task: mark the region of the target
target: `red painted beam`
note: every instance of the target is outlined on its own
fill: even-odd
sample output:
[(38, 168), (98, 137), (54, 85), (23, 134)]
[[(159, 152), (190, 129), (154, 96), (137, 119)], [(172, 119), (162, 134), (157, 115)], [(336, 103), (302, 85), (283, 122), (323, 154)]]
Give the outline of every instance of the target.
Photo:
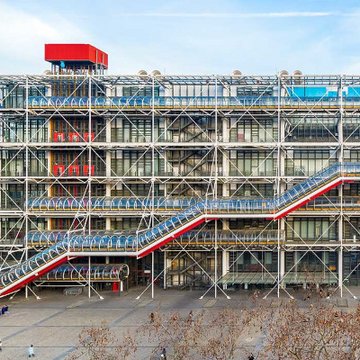
[(21, 288), (34, 280), (38, 278), (42, 275), (50, 271), (58, 266), (63, 263), (67, 261), (67, 256), (64, 256), (66, 257), (60, 259), (56, 262), (54, 263), (50, 266), (45, 268), (37, 273), (37, 275), (33, 275), (25, 279), (21, 282), (17, 284), (14, 286), (9, 285), (5, 292), (0, 295), (2, 297), (10, 294)]
[[(153, 246), (150, 245), (145, 251), (138, 256), (138, 259), (142, 258), (154, 251), (162, 246), (178, 237), (196, 227), (202, 223), (206, 221), (207, 220), (203, 218), (181, 230), (167, 237), (161, 242)], [(210, 220), (214, 220), (212, 219), (207, 219)]]
[(274, 220), (278, 220), (286, 216), (290, 213), (296, 210), (312, 200), (313, 200), (327, 192), (341, 184), (343, 182), (347, 182), (340, 179), (340, 180), (327, 187), (326, 187), (321, 191), (310, 197), (303, 200), (303, 201), (296, 205), (287, 209), (287, 211), (279, 215), (274, 217)]

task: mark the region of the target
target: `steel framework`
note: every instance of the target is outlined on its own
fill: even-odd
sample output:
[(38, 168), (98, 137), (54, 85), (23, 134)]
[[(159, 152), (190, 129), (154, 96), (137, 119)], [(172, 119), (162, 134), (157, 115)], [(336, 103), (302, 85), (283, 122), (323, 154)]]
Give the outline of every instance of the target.
[[(150, 266), (152, 295), (156, 278), (163, 277), (163, 287), (210, 285), (206, 293), (212, 289), (225, 293), (228, 285), (268, 285), (270, 292), (287, 291), (286, 286), (299, 283), (336, 284), (341, 296), (350, 283), (357, 283), (360, 277), (359, 260), (359, 191), (355, 175), (346, 181), (341, 176), (329, 193), (310, 198), (284, 211), (281, 216), (269, 216), (266, 200), (259, 200), (260, 209), (227, 211), (225, 215), (211, 208), (211, 201), (237, 201), (243, 205), (245, 200), (278, 198), (313, 174), (337, 164), (360, 163), (360, 76), (290, 75), (282, 73), (273, 76), (215, 75), (165, 76), (157, 73), (153, 75), (78, 75), (0, 76), (0, 222), (1, 271), (9, 270), (38, 252), (64, 240), (77, 238), (82, 243), (95, 239), (102, 244), (112, 237), (121, 237), (132, 231), (136, 238), (131, 247), (139, 252), (148, 230), (170, 217), (201, 202), (206, 204), (204, 222), (196, 222), (192, 230), (161, 246), (156, 263), (153, 250), (150, 265), (144, 260), (143, 268)], [(100, 244), (95, 256), (104, 256), (104, 264), (125, 255), (123, 248), (105, 251)], [(80, 256), (92, 256), (81, 247)]]

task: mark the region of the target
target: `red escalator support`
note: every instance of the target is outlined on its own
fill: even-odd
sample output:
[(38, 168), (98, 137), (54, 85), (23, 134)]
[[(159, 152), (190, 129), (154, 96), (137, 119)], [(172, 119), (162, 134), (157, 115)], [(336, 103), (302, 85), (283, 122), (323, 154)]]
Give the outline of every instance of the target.
[(313, 196), (311, 196), (308, 198), (306, 198), (301, 202), (295, 206), (291, 207), (290, 207), (283, 213), (279, 215), (274, 217), (274, 220), (278, 220), (286, 216), (290, 213), (296, 210), (312, 200), (313, 200), (327, 192), (344, 182), (348, 182), (348, 181), (340, 179), (340, 180), (334, 183), (329, 186), (324, 188), (323, 190), (317, 193)]
[(142, 258), (154, 251), (162, 246), (178, 237), (192, 229), (204, 222), (208, 220), (214, 220), (212, 219), (207, 219), (203, 218), (181, 230), (171, 235), (166, 237), (163, 241), (152, 246), (151, 245), (142, 253), (138, 256), (138, 259)]
[(21, 282), (13, 287), (10, 285), (8, 289), (3, 293), (0, 296), (1, 297), (8, 295), (21, 288), (27, 284), (38, 278), (44, 274), (50, 271), (68, 260), (68, 256), (64, 256), (64, 257), (60, 259), (56, 262), (54, 263), (50, 266), (45, 268), (34, 275), (31, 276), (25, 279)]

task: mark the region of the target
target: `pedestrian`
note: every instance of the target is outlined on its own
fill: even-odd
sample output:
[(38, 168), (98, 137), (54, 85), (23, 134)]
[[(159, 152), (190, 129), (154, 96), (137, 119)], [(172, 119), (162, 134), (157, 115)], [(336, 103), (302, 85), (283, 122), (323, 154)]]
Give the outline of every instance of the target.
[(164, 347), (161, 352), (160, 357), (161, 359), (166, 360), (167, 359), (166, 354), (166, 350)]
[(6, 307), (4, 306), (2, 306), (1, 310), (1, 314), (4, 315), (6, 311)]
[(0, 338), (0, 351), (2, 351), (2, 340)]
[(34, 348), (32, 344), (31, 344), (29, 348), (28, 349), (28, 356), (29, 358), (34, 357), (35, 357)]
[(191, 324), (193, 321), (193, 313), (192, 309), (189, 313), (187, 321)]
[(150, 323), (154, 323), (154, 317), (155, 317), (153, 312), (151, 312), (150, 315)]

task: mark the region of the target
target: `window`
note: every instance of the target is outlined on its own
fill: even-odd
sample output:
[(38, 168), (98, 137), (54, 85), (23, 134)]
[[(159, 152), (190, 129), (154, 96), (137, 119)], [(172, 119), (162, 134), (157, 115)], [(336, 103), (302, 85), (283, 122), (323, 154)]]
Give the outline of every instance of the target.
[(276, 175), (276, 171), (277, 155), (275, 151), (271, 151), (243, 150), (234, 150), (230, 152), (230, 176), (272, 176)]
[(317, 150), (291, 150), (287, 152), (285, 162), (285, 174), (288, 176), (309, 176), (329, 166), (337, 161), (337, 154), (335, 149), (327, 150), (315, 149)]
[(331, 219), (327, 218), (288, 218), (286, 226), (286, 240), (294, 241), (309, 240), (314, 241), (320, 239), (319, 241), (328, 241), (337, 239), (337, 222), (335, 222)]
[(257, 119), (252, 118), (248, 119), (243, 119), (231, 118), (229, 126), (230, 138), (230, 142), (248, 143), (253, 142), (273, 142), (277, 141), (278, 132), (277, 129), (277, 119), (265, 119), (261, 118)]
[[(129, 87), (123, 87), (123, 96), (127, 97), (140, 96), (147, 96), (151, 97), (152, 95), (152, 86), (136, 87), (138, 86), (131, 86)], [(154, 96), (157, 97), (159, 96), (159, 92), (160, 90), (159, 86), (155, 86), (154, 89)]]

